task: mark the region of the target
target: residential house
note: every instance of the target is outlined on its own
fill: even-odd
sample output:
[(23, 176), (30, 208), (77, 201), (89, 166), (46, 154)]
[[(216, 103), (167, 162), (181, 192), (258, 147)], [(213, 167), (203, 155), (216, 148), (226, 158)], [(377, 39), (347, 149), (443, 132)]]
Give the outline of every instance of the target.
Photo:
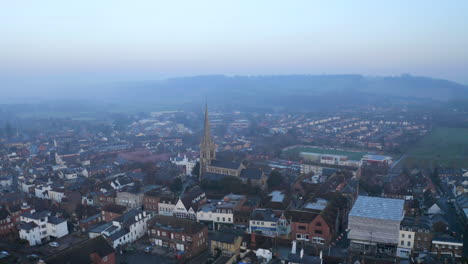
[(20, 238), (28, 241), (30, 246), (39, 245), (48, 240), (55, 238), (59, 238), (64, 236), (68, 234), (67, 220), (50, 215), (52, 214), (48, 211), (35, 212), (37, 211), (33, 210), (29, 212), (23, 213), (21, 216), (21, 223), (18, 228), (19, 228), (19, 234)]
[(104, 235), (115, 249), (120, 245), (132, 243), (144, 236), (147, 232), (147, 226), (151, 216), (144, 211), (140, 210), (133, 209), (112, 220), (112, 222), (107, 223), (97, 226), (93, 228), (89, 231), (89, 237), (93, 238), (100, 235)]
[(237, 254), (240, 249), (243, 239), (243, 230), (239, 230), (224, 228), (219, 231), (209, 233), (208, 237), (210, 242), (210, 253), (214, 256), (220, 253), (224, 256), (231, 256)]

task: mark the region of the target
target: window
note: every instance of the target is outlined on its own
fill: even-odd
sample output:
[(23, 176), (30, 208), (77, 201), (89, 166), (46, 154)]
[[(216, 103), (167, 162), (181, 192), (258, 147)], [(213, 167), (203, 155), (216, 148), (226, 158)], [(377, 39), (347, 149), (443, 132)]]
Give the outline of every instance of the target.
[(409, 240), (407, 243), (408, 248), (409, 247), (411, 246), (411, 242)]
[(315, 234), (322, 234), (322, 231), (320, 230), (315, 230)]
[(317, 222), (316, 225), (317, 226), (322, 226), (322, 223), (321, 222)]
[(306, 230), (306, 226), (298, 226), (298, 229), (301, 230)]
[(405, 238), (405, 234), (402, 233), (401, 236), (403, 238)]
[(409, 233), (408, 238), (411, 239), (411, 234), (410, 235)]
[(404, 241), (401, 241), (401, 246), (404, 246)]

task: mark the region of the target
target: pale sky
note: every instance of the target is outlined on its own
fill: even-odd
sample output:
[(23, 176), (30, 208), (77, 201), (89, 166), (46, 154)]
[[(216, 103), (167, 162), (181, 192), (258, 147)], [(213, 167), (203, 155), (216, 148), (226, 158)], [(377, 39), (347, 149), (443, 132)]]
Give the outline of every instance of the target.
[(207, 74), (233, 74), (246, 75), (269, 74), (337, 74), (398, 75), (405, 73), (447, 79), (468, 85), (468, 1), (393, 0), (389, 1), (362, 0), (324, 1), (305, 0), (301, 1), (248, 0), (226, 1), (219, 0), (173, 1), (142, 0), (138, 1), (96, 0), (65, 1), (59, 0), (20, 1), (0, 0), (0, 81), (21, 82), (80, 81), (84, 82), (159, 79), (168, 77)]

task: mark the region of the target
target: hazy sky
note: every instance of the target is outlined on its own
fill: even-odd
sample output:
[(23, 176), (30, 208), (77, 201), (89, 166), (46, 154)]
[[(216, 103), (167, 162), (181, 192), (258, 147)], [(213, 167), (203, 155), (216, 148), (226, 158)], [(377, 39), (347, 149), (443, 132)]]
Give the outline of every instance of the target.
[(155, 1), (82, 0), (78, 1), (18, 1), (0, 0), (0, 80), (16, 83), (71, 81), (82, 81), (86, 82), (143, 79), (158, 79), (173, 76), (207, 74), (284, 74), (297, 73), (320, 74), (355, 73), (370, 75), (398, 75), (405, 73), (443, 78), (468, 84), (468, 1), (393, 0), (389, 1), (330, 0), (281, 1), (267, 0), (225, 1), (221, 0), (205, 1)]

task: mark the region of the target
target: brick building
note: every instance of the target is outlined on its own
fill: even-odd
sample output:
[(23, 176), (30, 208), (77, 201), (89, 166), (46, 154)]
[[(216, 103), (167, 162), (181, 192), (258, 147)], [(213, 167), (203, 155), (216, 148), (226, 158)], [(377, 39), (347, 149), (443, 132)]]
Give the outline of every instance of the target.
[(332, 229), (326, 221), (319, 213), (300, 210), (290, 210), (285, 213), (286, 218), (291, 222), (291, 235), (292, 239), (305, 241), (309, 241), (313, 243), (320, 244), (325, 244), (330, 242), (333, 236)]
[(208, 249), (208, 228), (204, 225), (191, 220), (169, 216), (165, 216), (159, 215), (154, 218), (154, 224), (148, 229), (149, 238), (156, 246), (161, 247), (170, 248), (183, 253), (179, 256), (184, 259), (189, 259), (197, 255), (201, 252)]
[(102, 221), (109, 222), (113, 221), (114, 219), (119, 217), (125, 213), (127, 209), (125, 206), (118, 205), (112, 204), (108, 204), (102, 208), (101, 215)]

